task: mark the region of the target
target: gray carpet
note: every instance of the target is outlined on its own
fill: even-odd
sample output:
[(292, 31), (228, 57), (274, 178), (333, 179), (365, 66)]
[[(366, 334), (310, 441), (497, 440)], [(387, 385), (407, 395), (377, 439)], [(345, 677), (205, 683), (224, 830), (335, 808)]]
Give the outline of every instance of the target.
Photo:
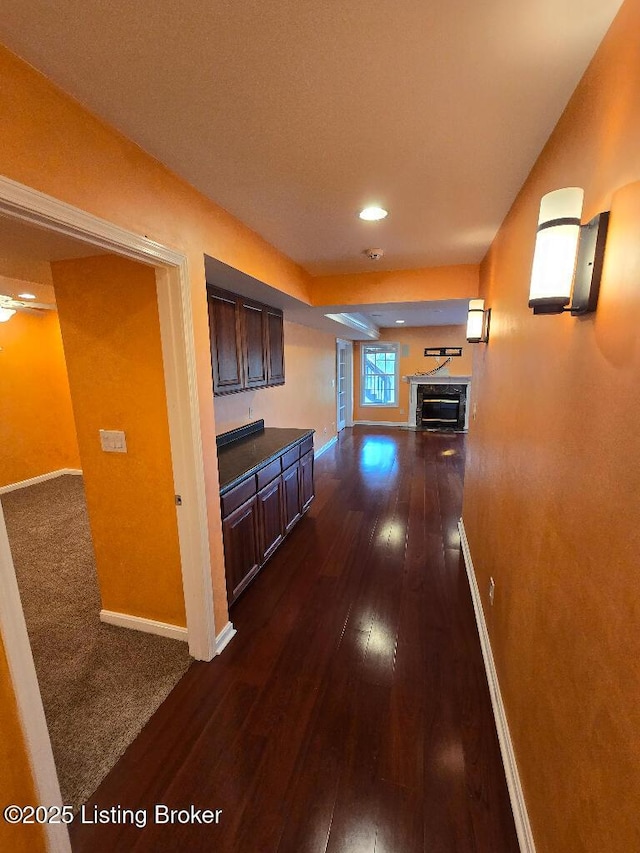
[(64, 802), (77, 807), (88, 798), (188, 668), (190, 660), (186, 643), (103, 624), (99, 621), (100, 601), (82, 480), (80, 476), (68, 475), (2, 495), (2, 501), (17, 577)]

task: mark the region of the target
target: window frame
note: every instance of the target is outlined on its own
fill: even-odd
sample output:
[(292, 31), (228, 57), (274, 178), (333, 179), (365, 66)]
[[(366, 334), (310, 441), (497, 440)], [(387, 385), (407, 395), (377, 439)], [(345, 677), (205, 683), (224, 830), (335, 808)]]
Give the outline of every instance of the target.
[[(395, 342), (378, 341), (376, 342), (361, 342), (360, 347), (360, 384), (359, 403), (361, 407), (368, 408), (399, 408), (399, 397), (400, 369), (400, 344)], [(367, 350), (372, 348), (395, 353), (395, 372), (394, 376), (395, 382), (394, 397), (394, 401), (389, 403), (380, 403), (367, 401), (365, 398), (365, 367)], [(389, 376), (392, 374), (385, 374), (384, 375)]]

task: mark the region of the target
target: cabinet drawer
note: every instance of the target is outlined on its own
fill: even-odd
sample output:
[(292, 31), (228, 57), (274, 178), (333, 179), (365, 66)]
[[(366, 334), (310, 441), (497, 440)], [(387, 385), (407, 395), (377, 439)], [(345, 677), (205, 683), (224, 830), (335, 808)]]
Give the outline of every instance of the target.
[(277, 458), (262, 468), (257, 473), (257, 487), (260, 489), (271, 481), (281, 473), (281, 469), (280, 458)]
[(287, 468), (293, 464), (299, 459), (300, 453), (300, 445), (295, 446), (282, 455), (282, 468), (283, 470)]
[(304, 456), (309, 451), (313, 450), (313, 436), (308, 436), (310, 437), (304, 439), (301, 443), (300, 448), (300, 457)]
[(227, 516), (256, 493), (256, 480), (254, 474), (240, 484), (229, 491), (221, 499), (222, 515), (223, 519)]

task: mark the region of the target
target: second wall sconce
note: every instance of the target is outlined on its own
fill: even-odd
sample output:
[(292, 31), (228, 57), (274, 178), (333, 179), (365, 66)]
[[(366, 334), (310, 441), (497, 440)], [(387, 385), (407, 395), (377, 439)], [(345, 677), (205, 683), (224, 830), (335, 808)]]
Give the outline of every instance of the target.
[(484, 309), (484, 299), (471, 299), (469, 303), (466, 338), (469, 343), (487, 343), (489, 336), (490, 317), (491, 309)]
[(581, 220), (584, 192), (581, 188), (569, 187), (547, 193), (541, 200), (530, 287), (529, 306), (535, 314), (557, 314), (569, 311), (575, 316), (595, 311), (597, 302), (602, 270), (609, 212), (600, 213), (585, 225), (581, 225)]

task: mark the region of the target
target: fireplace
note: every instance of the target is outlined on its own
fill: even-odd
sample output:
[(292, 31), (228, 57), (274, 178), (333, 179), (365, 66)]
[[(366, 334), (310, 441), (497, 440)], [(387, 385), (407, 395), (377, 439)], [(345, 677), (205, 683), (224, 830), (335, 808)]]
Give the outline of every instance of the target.
[(418, 429), (437, 430), (463, 430), (465, 421), (466, 387), (462, 385), (439, 385), (426, 384), (418, 386), (417, 393), (416, 425)]
[(411, 384), (410, 409), (413, 418), (408, 424), (420, 430), (465, 432), (468, 427), (468, 395), (470, 384), (470, 377), (418, 375), (406, 377)]

